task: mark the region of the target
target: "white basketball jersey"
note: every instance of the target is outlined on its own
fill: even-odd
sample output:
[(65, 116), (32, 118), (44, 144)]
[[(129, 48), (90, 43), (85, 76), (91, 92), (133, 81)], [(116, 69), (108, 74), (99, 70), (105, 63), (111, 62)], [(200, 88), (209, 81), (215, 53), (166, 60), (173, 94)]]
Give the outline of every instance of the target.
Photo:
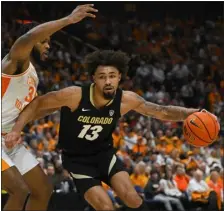
[(2, 89), (1, 93), (2, 101), (2, 133), (6, 133), (10, 132), (19, 114), (24, 108), (24, 107), (32, 101), (36, 95), (36, 92), (39, 80), (35, 69), (31, 62), (30, 63), (28, 68), (24, 73), (17, 75), (7, 75), (2, 73)]

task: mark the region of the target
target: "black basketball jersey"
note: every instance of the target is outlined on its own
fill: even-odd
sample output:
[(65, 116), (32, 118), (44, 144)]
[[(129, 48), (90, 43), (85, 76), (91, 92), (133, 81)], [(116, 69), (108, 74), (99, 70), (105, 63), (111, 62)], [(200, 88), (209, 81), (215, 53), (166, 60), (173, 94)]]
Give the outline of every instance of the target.
[(117, 122), (120, 117), (120, 109), (122, 93), (122, 89), (117, 89), (115, 97), (106, 105), (100, 109), (98, 109), (94, 106), (92, 98), (93, 88), (94, 84), (86, 86), (82, 86), (82, 97), (80, 103), (78, 107), (75, 111), (71, 112), (70, 108), (66, 107), (62, 107), (61, 112), (60, 124), (59, 137), (59, 146), (63, 151), (65, 153), (73, 155), (92, 155), (97, 153), (103, 150), (113, 147), (112, 134), (116, 126)]

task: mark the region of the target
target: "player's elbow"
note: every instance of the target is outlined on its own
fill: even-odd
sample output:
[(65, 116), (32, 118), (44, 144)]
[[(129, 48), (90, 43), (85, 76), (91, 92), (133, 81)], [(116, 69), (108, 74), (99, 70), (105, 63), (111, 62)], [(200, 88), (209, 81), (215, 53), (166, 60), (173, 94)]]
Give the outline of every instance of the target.
[(38, 96), (32, 100), (30, 104), (29, 103), (25, 109), (29, 109), (31, 111), (35, 113), (39, 111), (38, 110), (42, 109), (40, 108), (43, 107), (43, 99), (42, 101), (41, 96)]
[(33, 102), (35, 103), (35, 107), (38, 111), (39, 110), (45, 109), (47, 101), (45, 100), (43, 96), (39, 96), (35, 98)]
[(26, 32), (28, 33), (26, 33), (17, 39), (15, 43), (15, 46), (20, 45), (27, 45), (27, 42), (28, 44), (31, 40), (32, 42), (32, 37), (33, 37), (32, 33)]

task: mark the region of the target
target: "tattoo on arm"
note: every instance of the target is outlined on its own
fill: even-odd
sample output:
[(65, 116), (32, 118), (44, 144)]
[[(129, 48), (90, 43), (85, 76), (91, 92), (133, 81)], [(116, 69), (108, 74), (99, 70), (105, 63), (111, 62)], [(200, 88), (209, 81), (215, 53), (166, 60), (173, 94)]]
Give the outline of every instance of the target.
[(143, 98), (137, 95), (138, 100), (140, 101), (139, 106), (135, 110), (140, 113), (147, 116), (151, 116), (155, 118), (164, 120), (181, 121), (185, 120), (187, 117), (189, 115), (193, 113), (198, 111), (198, 109), (190, 109), (182, 107), (176, 106), (168, 106), (160, 105), (145, 101)]

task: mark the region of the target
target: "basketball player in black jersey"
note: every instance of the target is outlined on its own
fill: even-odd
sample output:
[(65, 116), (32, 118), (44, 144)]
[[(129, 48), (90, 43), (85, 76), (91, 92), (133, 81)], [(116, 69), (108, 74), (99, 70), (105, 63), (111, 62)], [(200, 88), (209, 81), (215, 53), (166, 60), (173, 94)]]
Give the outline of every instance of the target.
[(63, 151), (63, 165), (70, 173), (74, 180), (78, 190), (92, 207), (97, 210), (114, 210), (111, 200), (100, 184), (103, 181), (111, 186), (116, 193), (131, 210), (148, 210), (135, 190), (129, 178), (128, 172), (124, 171), (121, 161), (116, 156), (112, 142), (112, 133), (120, 117), (132, 110), (148, 116), (163, 120), (182, 121), (189, 115), (200, 110), (174, 106), (163, 106), (148, 102), (135, 93), (130, 91), (123, 91), (118, 87), (122, 76), (127, 72), (129, 59), (125, 53), (118, 51), (103, 50), (90, 53), (86, 58), (85, 63), (89, 72), (93, 78), (93, 83), (89, 86), (78, 87), (76, 86), (70, 87), (38, 97), (26, 107), (19, 117), (11, 133), (6, 136), (6, 142), (15, 144), (18, 139), (23, 128), (29, 121), (36, 119), (38, 113), (47, 113), (49, 109), (61, 109), (61, 120), (60, 127), (59, 144)]

